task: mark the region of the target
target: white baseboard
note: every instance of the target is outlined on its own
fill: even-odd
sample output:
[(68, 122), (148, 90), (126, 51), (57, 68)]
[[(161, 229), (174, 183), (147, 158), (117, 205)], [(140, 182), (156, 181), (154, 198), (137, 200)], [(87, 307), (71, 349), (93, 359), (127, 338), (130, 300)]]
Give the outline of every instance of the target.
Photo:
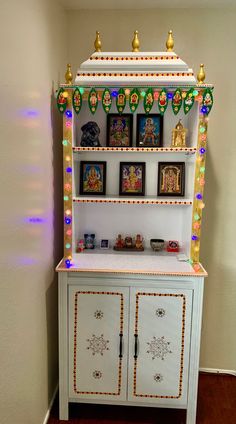
[(55, 389), (51, 400), (49, 406), (48, 410), (43, 421), (43, 424), (47, 424), (50, 414), (55, 398), (58, 391), (58, 383)]
[(231, 375), (236, 376), (236, 370), (227, 370), (221, 369), (205, 368), (200, 368), (200, 372), (212, 373), (217, 374), (227, 374)]

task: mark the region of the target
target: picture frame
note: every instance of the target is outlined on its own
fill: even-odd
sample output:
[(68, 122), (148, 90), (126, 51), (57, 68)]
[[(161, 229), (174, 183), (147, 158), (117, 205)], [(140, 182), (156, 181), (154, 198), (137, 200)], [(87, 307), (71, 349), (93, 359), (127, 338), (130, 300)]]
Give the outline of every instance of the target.
[(120, 162), (120, 168), (119, 191), (119, 196), (145, 196), (145, 178), (146, 162)]
[(133, 120), (133, 114), (107, 114), (107, 136), (106, 143), (107, 147), (132, 147)]
[(175, 196), (179, 196), (183, 197), (185, 193), (185, 162), (158, 162), (158, 191), (157, 196), (165, 196), (170, 197)]
[(106, 161), (80, 161), (80, 195), (106, 195)]
[(100, 249), (109, 249), (109, 240), (107, 239), (101, 239), (100, 242)]
[(156, 113), (151, 114), (137, 114), (136, 142), (136, 147), (155, 148), (162, 147), (163, 143), (163, 115)]

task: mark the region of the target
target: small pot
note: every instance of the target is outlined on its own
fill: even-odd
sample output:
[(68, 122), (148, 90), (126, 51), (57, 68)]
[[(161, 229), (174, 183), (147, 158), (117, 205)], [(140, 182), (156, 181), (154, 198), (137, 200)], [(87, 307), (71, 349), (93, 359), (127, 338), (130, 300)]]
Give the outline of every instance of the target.
[(150, 242), (151, 248), (155, 251), (159, 251), (163, 250), (164, 246), (164, 240), (162, 239), (151, 239)]

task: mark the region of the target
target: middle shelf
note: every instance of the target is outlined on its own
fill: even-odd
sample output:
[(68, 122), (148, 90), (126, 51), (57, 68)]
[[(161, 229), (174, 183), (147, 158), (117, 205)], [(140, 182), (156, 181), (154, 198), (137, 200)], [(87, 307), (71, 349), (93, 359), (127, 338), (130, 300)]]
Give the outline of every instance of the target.
[(181, 198), (177, 198), (173, 199), (169, 198), (162, 199), (151, 196), (147, 196), (140, 198), (129, 198), (107, 195), (109, 196), (77, 196), (73, 197), (73, 202), (78, 203), (107, 203), (130, 204), (140, 204), (161, 205), (188, 206), (193, 204), (193, 201), (191, 199)]

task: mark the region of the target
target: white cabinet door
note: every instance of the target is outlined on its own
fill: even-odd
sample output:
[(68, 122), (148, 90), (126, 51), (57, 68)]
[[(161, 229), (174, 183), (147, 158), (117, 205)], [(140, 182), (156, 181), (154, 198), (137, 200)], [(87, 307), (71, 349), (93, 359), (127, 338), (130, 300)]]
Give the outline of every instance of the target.
[(133, 288), (131, 291), (130, 332), (129, 365), (129, 392), (128, 396), (129, 400), (140, 402), (147, 402), (185, 406), (187, 405), (188, 371), (192, 297), (192, 291), (188, 290)]
[(71, 399), (76, 398), (113, 399), (126, 400), (127, 373), (127, 361), (128, 341), (127, 332), (129, 288), (122, 288), (90, 286), (69, 286), (69, 395)]

